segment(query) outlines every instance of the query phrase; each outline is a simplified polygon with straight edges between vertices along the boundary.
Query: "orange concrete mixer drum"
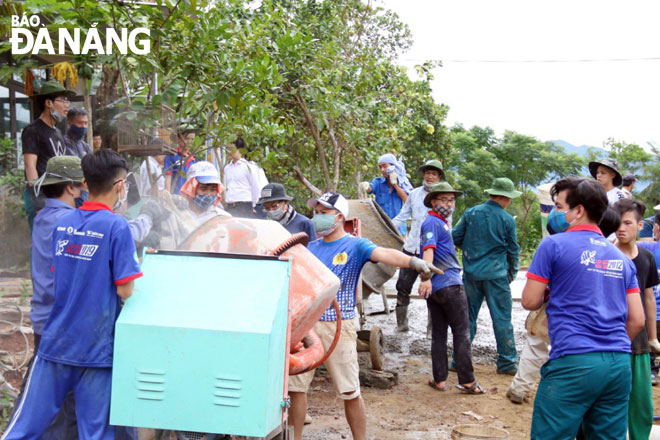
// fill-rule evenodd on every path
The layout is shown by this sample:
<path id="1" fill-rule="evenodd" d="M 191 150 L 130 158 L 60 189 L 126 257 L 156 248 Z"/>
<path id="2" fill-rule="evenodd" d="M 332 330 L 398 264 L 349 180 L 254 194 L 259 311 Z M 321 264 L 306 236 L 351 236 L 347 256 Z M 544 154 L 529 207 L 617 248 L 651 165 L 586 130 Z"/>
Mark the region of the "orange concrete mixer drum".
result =
<path id="1" fill-rule="evenodd" d="M 180 246 L 181 250 L 204 252 L 231 252 L 255 255 L 278 255 L 292 260 L 290 279 L 289 308 L 291 316 L 290 361 L 290 374 L 298 374 L 319 365 L 330 353 L 334 347 L 337 337 L 325 357 L 323 347 L 317 335 L 311 330 L 326 309 L 332 304 L 340 285 L 340 280 L 303 245 L 307 242 L 305 233 L 292 235 L 277 222 L 273 221 L 238 218 L 216 217 L 203 224 L 191 234 Z"/>

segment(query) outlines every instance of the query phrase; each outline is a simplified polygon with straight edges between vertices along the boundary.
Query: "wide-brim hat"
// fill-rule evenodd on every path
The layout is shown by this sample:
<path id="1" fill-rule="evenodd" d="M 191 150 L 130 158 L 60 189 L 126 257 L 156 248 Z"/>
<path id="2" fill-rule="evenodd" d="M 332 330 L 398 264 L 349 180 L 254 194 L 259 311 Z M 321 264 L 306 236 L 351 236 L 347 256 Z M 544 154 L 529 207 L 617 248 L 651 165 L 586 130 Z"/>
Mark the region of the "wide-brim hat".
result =
<path id="1" fill-rule="evenodd" d="M 442 163 L 438 160 L 430 160 L 426 162 L 418 168 L 418 172 L 423 175 L 426 171 L 430 169 L 438 171 L 440 174 L 440 179 L 445 180 L 445 175 Z"/>
<path id="2" fill-rule="evenodd" d="M 497 195 L 506 197 L 511 198 L 516 198 L 520 196 L 522 192 L 515 189 L 513 182 L 507 178 L 496 178 L 493 182 L 492 187 L 484 191 L 486 194 L 493 196 Z"/>
<path id="3" fill-rule="evenodd" d="M 348 202 L 344 196 L 338 193 L 332 192 L 328 192 L 317 198 L 311 198 L 307 201 L 307 205 L 311 208 L 315 208 L 319 204 L 328 208 L 335 209 L 344 215 L 344 218 L 347 218 L 349 213 L 349 207 Z"/>
<path id="4" fill-rule="evenodd" d="M 29 97 L 32 99 L 42 96 L 54 96 L 52 97 L 63 96 L 70 98 L 76 96 L 76 93 L 74 91 L 68 90 L 57 80 L 49 80 L 42 84 L 38 92 Z"/>
<path id="5" fill-rule="evenodd" d="M 602 165 L 614 171 L 616 175 L 613 181 L 613 184 L 616 188 L 622 184 L 622 176 L 618 170 L 618 166 L 616 161 L 611 159 L 605 159 L 601 161 L 595 161 L 589 162 L 588 166 L 590 173 L 592 177 L 596 178 L 598 166 Z"/>
<path id="6" fill-rule="evenodd" d="M 431 202 L 438 194 L 445 193 L 452 193 L 458 196 L 463 194 L 463 192 L 459 190 L 455 190 L 448 182 L 440 182 L 435 184 L 431 187 L 430 192 L 425 196 L 424 201 L 424 206 L 431 208 L 432 206 Z"/>
<path id="7" fill-rule="evenodd" d="M 56 156 L 48 159 L 46 170 L 44 174 L 41 186 L 51 185 L 61 183 L 82 183 L 84 178 L 81 166 L 81 159 L 76 156 Z"/>
<path id="8" fill-rule="evenodd" d="M 287 195 L 284 186 L 280 184 L 276 183 L 269 183 L 263 187 L 260 194 L 260 198 L 257 204 L 262 204 L 267 202 L 284 200 L 289 201 L 293 200 L 293 197 Z"/>

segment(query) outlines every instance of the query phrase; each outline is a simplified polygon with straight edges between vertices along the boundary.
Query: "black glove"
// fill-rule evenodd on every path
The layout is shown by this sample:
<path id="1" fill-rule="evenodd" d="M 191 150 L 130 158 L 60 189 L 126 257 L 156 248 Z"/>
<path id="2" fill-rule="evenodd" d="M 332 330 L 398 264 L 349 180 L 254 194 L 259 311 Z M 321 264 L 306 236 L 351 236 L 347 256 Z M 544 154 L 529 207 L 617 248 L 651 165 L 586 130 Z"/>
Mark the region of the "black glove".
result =
<path id="1" fill-rule="evenodd" d="M 160 241 L 162 237 L 157 231 L 151 230 L 147 235 L 143 241 L 142 240 L 141 246 L 146 247 L 148 247 L 154 249 L 158 249 L 160 246 Z"/>
<path id="2" fill-rule="evenodd" d="M 150 217 L 152 221 L 152 225 L 168 218 L 170 214 L 170 212 L 162 207 L 156 202 L 152 201 L 148 201 L 142 206 L 140 210 L 140 214 L 144 214 Z"/>

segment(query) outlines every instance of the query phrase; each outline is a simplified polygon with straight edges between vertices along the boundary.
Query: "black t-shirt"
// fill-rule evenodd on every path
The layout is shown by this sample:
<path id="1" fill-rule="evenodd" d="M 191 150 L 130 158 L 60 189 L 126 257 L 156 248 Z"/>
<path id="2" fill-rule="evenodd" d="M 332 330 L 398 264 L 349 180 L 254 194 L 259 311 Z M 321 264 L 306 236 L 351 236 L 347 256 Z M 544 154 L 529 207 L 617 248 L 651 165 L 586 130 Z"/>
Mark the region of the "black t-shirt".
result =
<path id="1" fill-rule="evenodd" d="M 657 270 L 656 263 L 653 253 L 646 249 L 638 246 L 638 256 L 632 260 L 636 267 L 637 273 L 637 280 L 639 285 L 642 304 L 644 304 L 644 292 L 646 288 L 650 288 L 660 283 Z M 633 354 L 639 354 L 650 353 L 650 348 L 648 342 L 648 334 L 645 326 L 633 340 L 631 348 Z"/>
<path id="2" fill-rule="evenodd" d="M 39 177 L 45 172 L 48 160 L 52 157 L 68 154 L 66 144 L 60 132 L 57 128 L 52 128 L 39 118 L 26 126 L 21 135 L 23 153 L 28 153 L 37 155 L 37 159 L 36 168 Z"/>

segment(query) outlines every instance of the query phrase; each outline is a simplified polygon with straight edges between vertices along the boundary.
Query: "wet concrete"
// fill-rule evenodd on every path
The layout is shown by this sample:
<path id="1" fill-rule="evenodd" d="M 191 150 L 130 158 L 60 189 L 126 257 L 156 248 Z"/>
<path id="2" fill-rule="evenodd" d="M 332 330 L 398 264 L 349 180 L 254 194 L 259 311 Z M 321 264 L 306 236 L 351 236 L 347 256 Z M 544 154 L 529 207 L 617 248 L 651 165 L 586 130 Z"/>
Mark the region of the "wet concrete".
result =
<path id="1" fill-rule="evenodd" d="M 376 326 L 382 328 L 385 347 L 386 369 L 395 369 L 405 364 L 409 356 L 430 356 L 430 339 L 426 339 L 427 312 L 426 301 L 421 299 L 412 299 L 408 310 L 410 331 L 405 333 L 397 333 L 396 328 L 396 319 L 394 313 L 368 316 L 364 328 L 368 329 Z M 472 345 L 472 355 L 475 362 L 480 364 L 495 363 L 497 354 L 495 337 L 492 328 L 492 323 L 487 306 L 484 301 L 477 322 L 477 333 Z M 524 272 L 520 271 L 512 286 L 514 300 L 512 312 L 512 319 L 517 348 L 521 351 L 525 331 L 524 324 L 528 313 L 515 298 L 520 298 L 524 281 Z M 383 311 L 382 297 L 372 294 L 365 303 L 365 314 Z M 396 296 L 396 275 L 385 284 L 385 292 Z M 390 310 L 394 310 L 396 299 L 388 299 Z M 451 330 L 449 330 L 448 345 L 451 350 L 453 344 Z M 419 279 L 412 289 L 416 296 L 419 283 Z"/>

